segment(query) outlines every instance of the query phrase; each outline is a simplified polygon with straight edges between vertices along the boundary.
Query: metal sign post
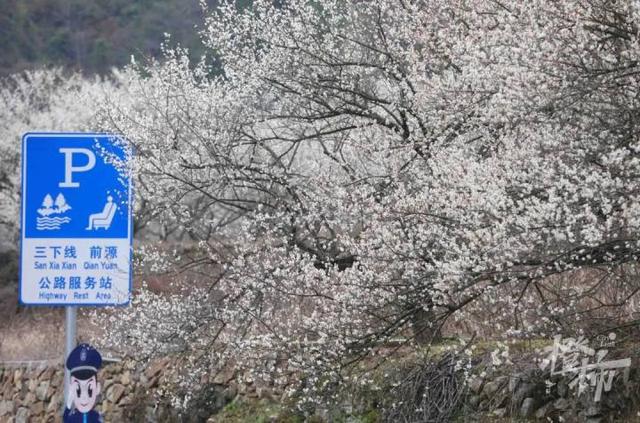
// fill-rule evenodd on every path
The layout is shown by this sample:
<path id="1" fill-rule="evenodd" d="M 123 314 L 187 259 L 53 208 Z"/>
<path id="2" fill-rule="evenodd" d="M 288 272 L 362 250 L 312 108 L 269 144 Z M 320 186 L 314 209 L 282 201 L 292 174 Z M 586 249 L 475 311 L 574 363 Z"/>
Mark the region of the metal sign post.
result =
<path id="1" fill-rule="evenodd" d="M 76 316 L 78 306 L 123 306 L 129 303 L 131 288 L 132 224 L 131 147 L 121 137 L 105 134 L 69 133 L 27 133 L 22 139 L 22 200 L 21 221 L 20 302 L 25 305 L 66 306 L 66 326 L 65 359 L 76 346 Z M 69 381 L 67 373 L 65 380 L 65 405 Z"/>
<path id="2" fill-rule="evenodd" d="M 73 306 L 67 306 L 65 309 L 65 355 L 62 362 L 64 362 L 76 345 L 77 333 L 77 308 Z M 64 399 L 63 408 L 68 404 L 69 385 L 70 377 L 68 369 L 65 368 L 64 389 Z"/>

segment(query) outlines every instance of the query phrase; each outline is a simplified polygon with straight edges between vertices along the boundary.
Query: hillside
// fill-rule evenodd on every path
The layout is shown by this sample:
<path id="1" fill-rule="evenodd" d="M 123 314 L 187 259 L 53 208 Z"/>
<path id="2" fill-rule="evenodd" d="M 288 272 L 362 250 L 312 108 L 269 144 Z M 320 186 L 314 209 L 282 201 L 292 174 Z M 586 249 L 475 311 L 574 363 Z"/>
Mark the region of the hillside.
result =
<path id="1" fill-rule="evenodd" d="M 202 26 L 202 13 L 198 0 L 99 0 L 90 2 L 79 0 L 0 0 L 0 44 L 4 53 L 0 56 L 0 76 L 27 69 L 44 66 L 59 66 L 87 73 L 105 73 L 113 66 L 119 67 L 128 64 L 132 55 L 139 57 L 159 57 L 160 45 L 167 33 L 171 34 L 172 40 L 192 50 L 195 57 L 203 50 L 199 43 L 198 31 Z M 209 7 L 215 7 L 217 0 L 207 0 Z M 243 0 L 238 3 L 250 3 Z"/>

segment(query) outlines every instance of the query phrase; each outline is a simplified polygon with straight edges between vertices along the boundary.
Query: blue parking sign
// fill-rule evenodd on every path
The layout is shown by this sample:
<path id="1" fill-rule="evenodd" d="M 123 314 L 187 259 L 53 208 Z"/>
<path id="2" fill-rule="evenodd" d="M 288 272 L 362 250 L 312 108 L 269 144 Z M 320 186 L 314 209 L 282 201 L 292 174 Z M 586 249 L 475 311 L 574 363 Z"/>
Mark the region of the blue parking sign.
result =
<path id="1" fill-rule="evenodd" d="M 132 202 L 131 167 L 132 148 L 123 138 L 114 135 L 83 133 L 29 133 L 24 135 L 22 143 L 22 191 L 21 238 L 20 301 L 28 305 L 128 305 L 131 288 Z"/>

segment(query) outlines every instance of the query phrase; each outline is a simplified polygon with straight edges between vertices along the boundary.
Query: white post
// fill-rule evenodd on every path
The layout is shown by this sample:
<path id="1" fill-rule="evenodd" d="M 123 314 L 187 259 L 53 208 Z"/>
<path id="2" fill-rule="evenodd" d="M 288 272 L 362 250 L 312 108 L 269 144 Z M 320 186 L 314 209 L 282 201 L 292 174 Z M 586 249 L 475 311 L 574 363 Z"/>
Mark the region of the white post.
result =
<path id="1" fill-rule="evenodd" d="M 65 367 L 64 390 L 64 396 L 63 411 L 66 406 L 68 399 L 68 391 L 70 376 L 68 369 L 66 369 L 66 362 L 67 358 L 71 352 L 76 346 L 77 312 L 77 308 L 74 306 L 68 306 L 64 308 L 66 312 L 65 327 L 65 355 L 63 359 L 63 364 Z"/>

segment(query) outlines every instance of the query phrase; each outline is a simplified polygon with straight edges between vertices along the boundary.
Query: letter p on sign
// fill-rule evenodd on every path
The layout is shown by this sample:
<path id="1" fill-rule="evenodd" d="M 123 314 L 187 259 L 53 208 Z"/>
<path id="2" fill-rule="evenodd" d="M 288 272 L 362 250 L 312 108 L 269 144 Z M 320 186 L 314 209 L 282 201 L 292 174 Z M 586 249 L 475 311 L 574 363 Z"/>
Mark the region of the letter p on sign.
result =
<path id="1" fill-rule="evenodd" d="M 64 182 L 61 182 L 57 185 L 62 188 L 77 188 L 81 185 L 77 182 L 73 182 L 73 172 L 85 172 L 93 169 L 96 163 L 95 154 L 90 149 L 82 148 L 60 148 L 59 152 L 65 155 L 65 178 Z M 73 166 L 73 154 L 82 154 L 86 156 L 88 160 L 86 164 L 82 166 Z"/>

